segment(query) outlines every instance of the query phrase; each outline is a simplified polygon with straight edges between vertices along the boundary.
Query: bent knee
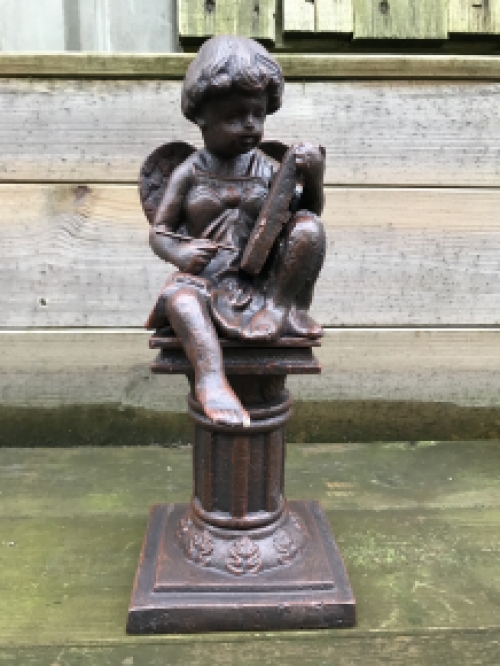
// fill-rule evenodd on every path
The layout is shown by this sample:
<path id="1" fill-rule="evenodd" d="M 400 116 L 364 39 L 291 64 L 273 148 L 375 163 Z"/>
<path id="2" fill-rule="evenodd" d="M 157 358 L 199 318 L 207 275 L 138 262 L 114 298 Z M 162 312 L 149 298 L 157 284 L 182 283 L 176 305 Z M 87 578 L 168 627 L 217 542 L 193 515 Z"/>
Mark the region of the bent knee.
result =
<path id="1" fill-rule="evenodd" d="M 182 311 L 190 311 L 195 303 L 195 301 L 199 303 L 202 297 L 198 289 L 195 286 L 179 284 L 174 282 L 166 287 L 162 292 L 161 296 L 164 300 L 168 311 L 174 309 L 179 312 Z"/>
<path id="2" fill-rule="evenodd" d="M 309 211 L 299 210 L 292 219 L 292 223 L 290 233 L 290 237 L 306 243 L 311 243 L 315 245 L 322 244 L 325 242 L 325 233 L 322 221 L 317 215 Z"/>

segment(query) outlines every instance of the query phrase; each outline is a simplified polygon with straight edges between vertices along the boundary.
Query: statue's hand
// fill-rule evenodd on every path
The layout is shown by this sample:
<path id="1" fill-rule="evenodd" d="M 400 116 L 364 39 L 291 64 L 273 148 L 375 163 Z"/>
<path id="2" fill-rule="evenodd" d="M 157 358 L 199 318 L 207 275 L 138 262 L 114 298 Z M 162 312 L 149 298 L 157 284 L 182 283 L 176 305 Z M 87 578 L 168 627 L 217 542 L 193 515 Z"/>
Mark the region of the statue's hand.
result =
<path id="1" fill-rule="evenodd" d="M 308 143 L 301 143 L 294 146 L 295 158 L 298 171 L 303 175 L 306 181 L 321 181 L 324 173 L 325 163 L 324 154 L 319 146 Z"/>
<path id="2" fill-rule="evenodd" d="M 188 243 L 180 242 L 176 252 L 176 259 L 175 263 L 182 272 L 193 274 L 198 274 L 205 268 L 218 251 L 217 245 L 206 239 L 194 239 Z"/>

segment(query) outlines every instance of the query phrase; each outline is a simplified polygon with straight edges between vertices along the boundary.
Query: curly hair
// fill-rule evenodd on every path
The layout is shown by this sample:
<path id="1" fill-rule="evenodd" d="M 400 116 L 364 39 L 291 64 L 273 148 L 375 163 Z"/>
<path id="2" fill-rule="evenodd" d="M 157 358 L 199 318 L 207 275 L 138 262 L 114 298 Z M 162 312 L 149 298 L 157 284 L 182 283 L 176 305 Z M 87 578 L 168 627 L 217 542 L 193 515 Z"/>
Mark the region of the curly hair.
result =
<path id="1" fill-rule="evenodd" d="M 221 35 L 212 38 L 205 42 L 188 68 L 183 84 L 181 103 L 182 113 L 190 120 L 196 123 L 196 114 L 203 103 L 210 97 L 235 89 L 247 92 L 255 92 L 266 91 L 268 100 L 267 114 L 272 114 L 281 107 L 284 84 L 283 74 L 280 66 L 258 42 L 246 37 Z"/>

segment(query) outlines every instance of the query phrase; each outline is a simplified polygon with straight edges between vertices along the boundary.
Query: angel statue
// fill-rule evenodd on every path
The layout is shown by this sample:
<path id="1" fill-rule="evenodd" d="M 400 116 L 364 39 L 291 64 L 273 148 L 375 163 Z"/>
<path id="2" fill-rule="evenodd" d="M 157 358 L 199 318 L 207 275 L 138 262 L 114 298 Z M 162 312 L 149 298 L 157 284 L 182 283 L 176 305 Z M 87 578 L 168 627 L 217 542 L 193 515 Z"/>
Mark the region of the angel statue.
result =
<path id="1" fill-rule="evenodd" d="M 194 370 L 194 393 L 209 420 L 227 425 L 248 425 L 249 415 L 231 388 L 224 373 L 220 338 L 230 338 L 249 343 L 275 342 L 282 337 L 319 338 L 323 329 L 308 314 L 314 286 L 325 257 L 325 235 L 320 216 L 323 206 L 324 149 L 304 142 L 288 148 L 277 141 L 262 142 L 265 117 L 281 107 L 284 81 L 280 66 L 260 44 L 245 37 L 217 36 L 204 43 L 187 71 L 182 90 L 182 113 L 200 128 L 204 145 L 200 150 L 180 141 L 161 146 L 147 158 L 141 170 L 140 191 L 143 207 L 151 225 L 150 246 L 157 255 L 179 269 L 167 281 L 145 326 L 155 330 L 174 329 Z"/>

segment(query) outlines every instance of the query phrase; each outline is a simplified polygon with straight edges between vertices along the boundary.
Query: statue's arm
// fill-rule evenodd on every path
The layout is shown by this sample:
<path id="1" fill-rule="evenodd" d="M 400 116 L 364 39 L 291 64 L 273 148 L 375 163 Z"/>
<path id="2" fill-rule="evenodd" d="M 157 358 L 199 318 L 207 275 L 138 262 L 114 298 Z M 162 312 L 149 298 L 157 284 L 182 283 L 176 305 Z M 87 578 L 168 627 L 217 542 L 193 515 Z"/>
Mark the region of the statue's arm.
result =
<path id="1" fill-rule="evenodd" d="M 193 183 L 192 175 L 193 171 L 191 160 L 188 159 L 175 170 L 172 174 L 157 211 L 151 227 L 149 239 L 150 246 L 157 256 L 174 265 L 183 272 L 197 274 L 201 272 L 217 252 L 219 246 L 206 239 L 193 239 L 187 242 L 157 233 L 157 230 L 175 232 L 180 225 L 182 208 L 185 198 Z"/>
<path id="2" fill-rule="evenodd" d="M 177 266 L 180 242 L 172 238 L 156 233 L 158 229 L 164 229 L 173 232 L 179 227 L 181 220 L 181 213 L 184 200 L 192 184 L 191 171 L 191 164 L 183 163 L 173 171 L 157 210 L 150 231 L 149 240 L 152 250 L 162 259 Z"/>

